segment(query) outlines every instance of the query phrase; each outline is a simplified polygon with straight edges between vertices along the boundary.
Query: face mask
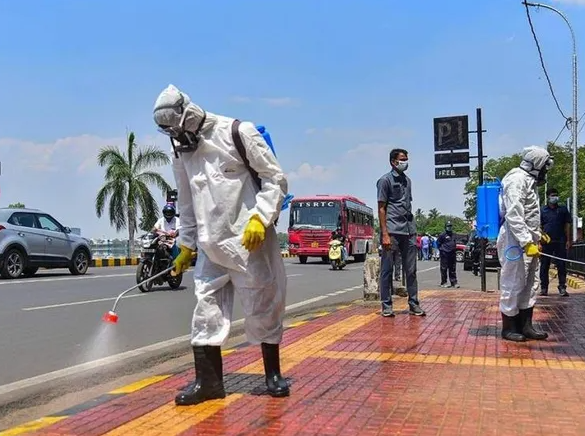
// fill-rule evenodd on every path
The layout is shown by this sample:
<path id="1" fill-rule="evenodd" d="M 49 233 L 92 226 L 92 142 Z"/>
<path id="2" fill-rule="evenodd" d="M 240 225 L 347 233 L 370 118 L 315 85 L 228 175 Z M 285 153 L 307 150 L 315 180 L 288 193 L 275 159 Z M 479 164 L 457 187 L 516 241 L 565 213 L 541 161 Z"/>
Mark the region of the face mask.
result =
<path id="1" fill-rule="evenodd" d="M 400 172 L 405 172 L 408 168 L 408 161 L 396 161 L 395 168 Z"/>
<path id="2" fill-rule="evenodd" d="M 171 126 L 157 129 L 160 132 L 170 137 L 171 143 L 176 152 L 194 152 L 198 147 L 200 136 L 200 131 L 206 119 L 206 114 L 204 113 L 200 123 L 195 132 L 188 131 L 184 129 L 184 125 L 188 109 L 183 112 L 179 126 L 173 127 Z"/>
<path id="3" fill-rule="evenodd" d="M 557 204 L 559 200 L 559 197 L 557 196 L 551 196 L 550 198 L 549 196 L 548 202 L 551 204 Z"/>

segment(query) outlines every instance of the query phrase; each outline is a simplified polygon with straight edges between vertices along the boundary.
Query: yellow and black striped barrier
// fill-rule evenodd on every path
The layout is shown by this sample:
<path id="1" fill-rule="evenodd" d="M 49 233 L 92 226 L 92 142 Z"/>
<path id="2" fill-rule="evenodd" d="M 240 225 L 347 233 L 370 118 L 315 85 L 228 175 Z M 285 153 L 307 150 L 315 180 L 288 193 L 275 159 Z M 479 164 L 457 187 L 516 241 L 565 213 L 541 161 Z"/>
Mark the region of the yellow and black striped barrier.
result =
<path id="1" fill-rule="evenodd" d="M 96 258 L 92 260 L 91 267 L 116 267 L 125 266 L 138 265 L 139 261 L 139 257 L 123 257 L 121 258 Z"/>
<path id="2" fill-rule="evenodd" d="M 140 257 L 123 257 L 121 258 L 96 258 L 92 260 L 91 267 L 110 267 L 131 266 L 138 265 Z M 296 255 L 293 255 L 287 252 L 282 252 L 282 257 L 287 258 L 292 257 L 296 257 Z"/>

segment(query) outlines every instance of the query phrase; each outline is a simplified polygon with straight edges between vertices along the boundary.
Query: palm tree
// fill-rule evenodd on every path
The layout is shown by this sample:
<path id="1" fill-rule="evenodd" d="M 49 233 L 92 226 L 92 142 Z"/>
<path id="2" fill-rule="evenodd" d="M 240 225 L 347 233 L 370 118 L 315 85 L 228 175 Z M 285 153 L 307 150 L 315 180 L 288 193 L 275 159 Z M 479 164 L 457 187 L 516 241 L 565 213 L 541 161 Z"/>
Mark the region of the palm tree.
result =
<path id="1" fill-rule="evenodd" d="M 418 208 L 415 212 L 415 218 L 417 222 L 420 221 L 424 220 L 426 218 L 424 212 L 421 208 Z"/>
<path id="2" fill-rule="evenodd" d="M 105 184 L 97 194 L 95 205 L 98 218 L 102 216 L 108 199 L 109 219 L 112 226 L 118 231 L 128 228 L 129 242 L 129 251 L 132 244 L 137 226 L 137 213 L 139 208 L 142 215 L 146 217 L 158 216 L 158 205 L 150 190 L 149 185 L 155 185 L 165 195 L 171 188 L 160 173 L 149 170 L 153 166 L 170 165 L 171 159 L 166 153 L 154 146 L 139 147 L 135 142 L 135 134 L 131 131 L 127 140 L 127 151 L 123 152 L 118 147 L 108 146 L 101 149 L 98 155 L 98 165 L 106 167 Z"/>
<path id="3" fill-rule="evenodd" d="M 428 216 L 429 220 L 433 220 L 437 219 L 440 215 L 440 212 L 435 208 L 434 208 L 430 210 Z"/>

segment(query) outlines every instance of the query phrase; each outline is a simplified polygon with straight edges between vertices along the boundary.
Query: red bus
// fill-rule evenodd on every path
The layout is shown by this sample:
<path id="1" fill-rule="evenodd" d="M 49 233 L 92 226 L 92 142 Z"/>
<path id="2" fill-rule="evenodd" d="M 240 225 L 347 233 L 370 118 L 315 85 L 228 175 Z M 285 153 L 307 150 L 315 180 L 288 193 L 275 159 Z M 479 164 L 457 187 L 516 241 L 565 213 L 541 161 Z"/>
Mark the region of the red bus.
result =
<path id="1" fill-rule="evenodd" d="M 288 233 L 290 254 L 298 256 L 301 264 L 306 264 L 308 257 L 320 257 L 324 262 L 328 262 L 328 243 L 331 238 L 331 233 L 339 227 L 346 238 L 346 247 L 348 256 L 353 256 L 356 261 L 360 262 L 365 260 L 366 254 L 373 250 L 374 222 L 373 210 L 362 201 L 353 196 L 345 195 L 314 195 L 316 196 L 296 198 L 291 201 Z"/>

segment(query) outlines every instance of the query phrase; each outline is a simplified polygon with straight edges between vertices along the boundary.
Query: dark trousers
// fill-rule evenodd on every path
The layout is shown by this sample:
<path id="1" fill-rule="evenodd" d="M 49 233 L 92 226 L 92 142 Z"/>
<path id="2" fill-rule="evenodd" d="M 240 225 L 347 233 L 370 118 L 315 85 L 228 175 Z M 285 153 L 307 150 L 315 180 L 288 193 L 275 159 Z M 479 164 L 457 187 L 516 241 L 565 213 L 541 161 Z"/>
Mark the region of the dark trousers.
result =
<path id="1" fill-rule="evenodd" d="M 457 284 L 456 267 L 456 251 L 450 252 L 440 252 L 440 264 L 441 280 L 441 284 L 447 284 L 447 273 L 448 273 L 451 286 Z"/>
<path id="2" fill-rule="evenodd" d="M 557 267 L 558 273 L 559 289 L 566 289 L 566 280 L 567 274 L 565 261 L 561 261 L 544 256 L 540 256 L 540 274 L 541 290 L 548 290 L 549 282 L 549 271 L 551 260 L 553 260 Z M 565 242 L 550 242 L 552 243 L 542 245 L 542 249 L 543 253 L 566 259 L 567 253 Z"/>
<path id="3" fill-rule="evenodd" d="M 477 275 L 479 273 L 480 265 L 481 259 L 480 261 L 480 256 L 481 252 L 480 248 L 474 248 L 472 252 L 472 258 L 473 264 L 472 268 L 473 274 Z"/>
<path id="4" fill-rule="evenodd" d="M 417 265 L 418 251 L 416 245 L 416 235 L 391 235 L 391 243 L 394 248 L 398 248 L 400 252 L 402 260 L 402 274 L 405 276 L 408 295 L 408 302 L 410 306 L 419 305 L 418 296 Z M 380 273 L 380 295 L 383 308 L 392 308 L 391 290 L 393 285 L 392 280 L 392 275 L 394 267 L 393 251 L 392 250 L 382 250 L 382 255 Z"/>

